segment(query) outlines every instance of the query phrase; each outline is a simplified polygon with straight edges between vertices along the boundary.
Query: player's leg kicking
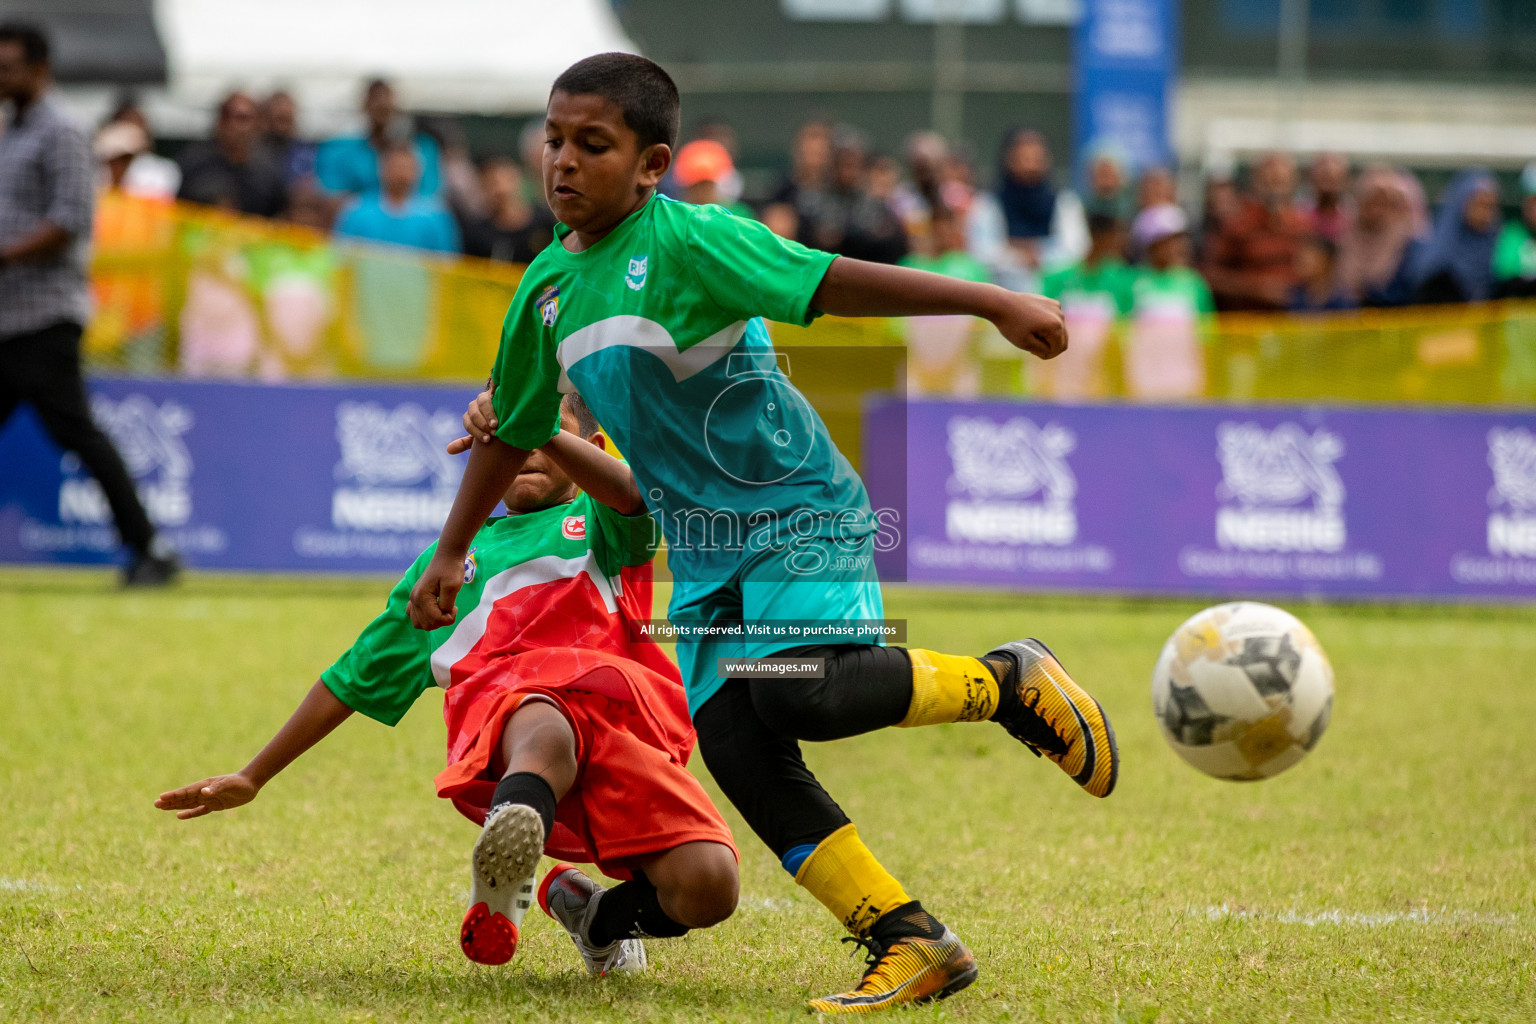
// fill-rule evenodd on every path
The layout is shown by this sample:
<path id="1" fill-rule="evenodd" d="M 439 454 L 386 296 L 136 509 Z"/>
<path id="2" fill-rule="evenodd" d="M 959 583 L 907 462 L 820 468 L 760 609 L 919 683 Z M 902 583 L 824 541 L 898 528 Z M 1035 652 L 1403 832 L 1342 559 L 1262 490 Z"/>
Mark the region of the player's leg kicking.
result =
<path id="1" fill-rule="evenodd" d="M 797 742 L 838 739 L 889 726 L 908 727 L 954 722 L 996 721 L 1034 753 L 1052 760 L 1091 795 L 1108 796 L 1119 773 L 1114 734 L 1099 704 L 1073 681 L 1054 655 L 1037 640 L 1022 640 L 1003 645 L 980 658 L 860 644 L 778 650 L 774 656 L 824 658 L 824 673 L 821 679 L 730 679 L 694 713 L 701 753 L 718 784 L 798 883 L 818 898 L 870 953 L 870 966 L 856 989 L 811 1002 L 823 1012 L 861 1012 L 946 997 L 976 978 L 975 960 L 954 932 L 928 913 L 872 855 L 851 822 L 805 766 Z M 745 582 L 743 618 L 829 620 L 880 619 L 883 613 L 877 584 L 786 581 L 781 578 Z"/>

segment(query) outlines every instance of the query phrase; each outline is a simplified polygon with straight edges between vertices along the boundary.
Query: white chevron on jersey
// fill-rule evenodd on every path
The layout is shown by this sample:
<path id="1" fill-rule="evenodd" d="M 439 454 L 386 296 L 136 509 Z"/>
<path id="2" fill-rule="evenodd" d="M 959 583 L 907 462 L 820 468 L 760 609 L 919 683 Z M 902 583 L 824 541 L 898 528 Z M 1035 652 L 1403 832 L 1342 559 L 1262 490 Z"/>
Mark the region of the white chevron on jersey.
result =
<path id="1" fill-rule="evenodd" d="M 588 575 L 596 587 L 608 612 L 616 613 L 618 609 L 616 598 L 618 578 L 611 580 L 603 575 L 591 550 L 580 556 L 565 559 L 554 555 L 541 556 L 512 566 L 487 579 L 478 604 L 461 620 L 455 624 L 449 638 L 431 654 L 430 662 L 434 680 L 445 689 L 451 684 L 451 668 L 470 653 L 484 635 L 489 617 L 498 601 L 525 587 Z"/>
<path id="2" fill-rule="evenodd" d="M 738 321 L 680 352 L 672 336 L 663 325 L 647 318 L 633 315 L 617 315 L 600 320 L 574 331 L 558 344 L 557 357 L 561 370 L 558 387 L 563 394 L 575 390 L 566 374 L 575 363 L 604 349 L 621 346 L 637 348 L 650 353 L 666 364 L 676 381 L 681 382 L 708 367 L 734 348 L 746 330 L 747 321 Z"/>

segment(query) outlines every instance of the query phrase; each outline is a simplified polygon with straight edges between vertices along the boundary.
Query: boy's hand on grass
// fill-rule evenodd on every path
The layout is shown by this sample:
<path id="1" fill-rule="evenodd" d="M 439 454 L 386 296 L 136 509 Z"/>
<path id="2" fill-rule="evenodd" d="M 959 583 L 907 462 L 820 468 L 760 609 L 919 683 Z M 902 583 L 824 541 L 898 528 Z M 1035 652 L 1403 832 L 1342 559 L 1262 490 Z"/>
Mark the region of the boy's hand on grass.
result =
<path id="1" fill-rule="evenodd" d="M 449 454 L 456 455 L 468 451 L 476 439 L 488 444 L 493 438 L 498 422 L 494 412 L 493 399 L 494 385 L 488 381 L 486 389 L 471 402 L 461 422 L 467 434 L 449 443 L 447 450 Z"/>
<path id="2" fill-rule="evenodd" d="M 259 792 L 259 787 L 242 772 L 209 778 L 181 788 L 163 793 L 155 800 L 155 808 L 177 812 L 177 818 L 184 820 L 199 817 L 215 811 L 231 809 L 251 802 Z"/>
<path id="3" fill-rule="evenodd" d="M 419 629 L 430 630 L 453 624 L 456 616 L 455 598 L 463 583 L 464 568 L 463 559 L 451 559 L 439 554 L 435 554 L 413 587 L 408 606 L 408 613 L 413 625 Z"/>
<path id="4" fill-rule="evenodd" d="M 1068 341 L 1063 312 L 1059 302 L 1042 296 L 1008 292 L 999 310 L 991 318 L 996 327 L 1011 344 L 1043 359 L 1053 358 L 1066 350 Z"/>

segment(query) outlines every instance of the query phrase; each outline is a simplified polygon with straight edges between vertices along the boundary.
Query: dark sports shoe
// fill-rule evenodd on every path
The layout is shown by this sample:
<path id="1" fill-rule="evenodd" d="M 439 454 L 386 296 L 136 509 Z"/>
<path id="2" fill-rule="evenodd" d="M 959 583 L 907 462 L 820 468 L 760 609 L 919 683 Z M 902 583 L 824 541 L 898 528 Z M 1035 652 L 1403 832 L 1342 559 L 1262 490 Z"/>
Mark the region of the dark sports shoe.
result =
<path id="1" fill-rule="evenodd" d="M 564 927 L 592 976 L 601 976 L 615 972 L 638 972 L 647 969 L 647 959 L 643 943 L 640 939 L 621 939 L 601 947 L 595 946 L 590 940 L 590 931 L 600 899 L 607 890 L 573 865 L 560 863 L 550 870 L 538 890 L 538 902 L 545 913 Z"/>
<path id="2" fill-rule="evenodd" d="M 868 954 L 868 966 L 858 986 L 849 992 L 829 995 L 810 1001 L 809 1007 L 823 1013 L 870 1013 L 896 1006 L 929 1002 L 947 997 L 971 984 L 978 974 L 973 956 L 951 929 L 944 927 L 939 937 L 901 936 L 887 945 L 872 937 L 843 939 L 864 947 Z"/>
<path id="3" fill-rule="evenodd" d="M 170 585 L 176 581 L 181 571 L 181 564 L 174 555 L 158 555 L 146 553 L 134 553 L 123 570 L 121 580 L 124 587 L 161 587 Z"/>
<path id="4" fill-rule="evenodd" d="M 1113 730 L 1099 703 L 1073 681 L 1054 654 L 1039 640 L 1030 638 L 1008 643 L 988 653 L 987 658 L 1007 660 L 1012 669 L 1002 685 L 1012 686 L 1018 699 L 1006 713 L 1001 710 L 993 718 L 1035 754 L 1050 759 L 1093 796 L 1106 797 L 1112 792 L 1118 777 L 1119 757 Z"/>

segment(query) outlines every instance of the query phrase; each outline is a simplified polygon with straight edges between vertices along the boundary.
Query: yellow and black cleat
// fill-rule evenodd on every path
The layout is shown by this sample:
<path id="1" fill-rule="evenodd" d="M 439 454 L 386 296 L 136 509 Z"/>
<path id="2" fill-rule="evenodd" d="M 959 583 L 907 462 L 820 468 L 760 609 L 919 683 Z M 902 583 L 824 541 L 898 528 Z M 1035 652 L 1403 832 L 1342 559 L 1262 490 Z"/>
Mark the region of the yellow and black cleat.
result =
<path id="1" fill-rule="evenodd" d="M 973 956 L 953 932 L 945 926 L 938 938 L 903 936 L 886 945 L 873 938 L 843 939 L 864 946 L 869 953 L 869 966 L 857 988 L 849 992 L 825 996 L 811 1001 L 809 1007 L 823 1013 L 868 1013 L 902 1005 L 928 1002 L 945 998 L 971 984 L 978 974 Z"/>
<path id="2" fill-rule="evenodd" d="M 1119 757 L 1113 730 L 1099 703 L 1073 681 L 1054 654 L 1040 641 L 1032 638 L 1011 642 L 988 653 L 987 661 L 1009 661 L 1011 668 L 1001 685 L 1012 688 L 1018 700 L 1002 702 L 994 719 L 1038 756 L 1049 758 L 1094 797 L 1108 797 L 1118 779 Z"/>

